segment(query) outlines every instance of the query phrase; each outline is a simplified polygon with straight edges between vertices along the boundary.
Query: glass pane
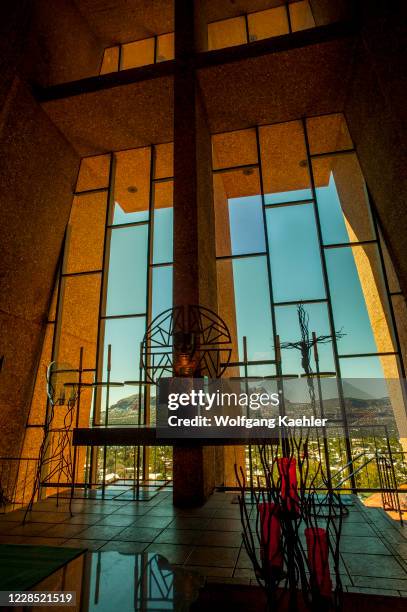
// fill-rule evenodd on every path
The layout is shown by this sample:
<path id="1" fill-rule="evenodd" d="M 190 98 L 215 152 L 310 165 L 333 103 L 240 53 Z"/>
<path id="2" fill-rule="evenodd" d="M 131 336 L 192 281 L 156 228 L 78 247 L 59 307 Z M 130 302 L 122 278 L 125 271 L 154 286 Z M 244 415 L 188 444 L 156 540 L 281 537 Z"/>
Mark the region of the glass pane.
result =
<path id="1" fill-rule="evenodd" d="M 240 258 L 233 261 L 217 261 L 219 312 L 230 330 L 235 347 L 233 359 L 243 359 L 243 336 L 247 336 L 248 356 L 249 360 L 268 360 L 273 358 L 273 337 L 266 257 L 254 257 L 250 258 Z"/>
<path id="2" fill-rule="evenodd" d="M 172 198 L 173 184 L 172 182 L 158 183 L 154 185 L 154 220 L 153 243 L 153 263 L 167 263 L 172 262 L 173 258 L 173 202 Z"/>
<path id="3" fill-rule="evenodd" d="M 253 129 L 248 129 L 213 135 L 212 138 L 212 146 L 213 168 L 216 169 L 236 167 L 242 165 L 257 164 L 258 160 L 256 136 L 256 131 Z"/>
<path id="4" fill-rule="evenodd" d="M 341 377 L 353 379 L 358 378 L 380 378 L 394 379 L 399 378 L 399 373 L 398 358 L 395 356 L 389 355 L 391 356 L 370 356 L 350 358 L 344 358 L 340 359 Z"/>
<path id="5" fill-rule="evenodd" d="M 96 345 L 97 341 L 100 291 L 100 274 L 90 274 L 63 278 L 61 282 L 61 301 L 62 307 L 60 320 L 57 333 L 57 348 L 55 360 L 78 367 L 80 347 L 84 347 L 84 359 L 83 363 L 85 368 L 95 368 Z"/>
<path id="6" fill-rule="evenodd" d="M 111 370 L 110 379 L 115 382 L 134 381 L 139 380 L 140 346 L 145 334 L 146 321 L 144 317 L 105 320 L 102 325 L 103 353 L 102 381 L 107 380 L 107 365 L 108 345 L 111 344 Z M 109 406 L 114 408 L 116 404 L 116 410 L 122 410 L 131 409 L 131 405 L 134 401 L 134 397 L 138 392 L 138 387 L 124 386 L 126 387 L 110 387 L 110 399 Z M 103 394 L 101 409 L 104 410 L 103 400 L 107 397 Z M 113 408 L 113 414 L 109 413 L 111 418 L 115 417 Z M 117 405 L 121 399 L 121 406 Z M 127 398 L 127 402 L 122 401 Z"/>
<path id="7" fill-rule="evenodd" d="M 106 216 L 107 193 L 103 192 L 74 196 L 67 234 L 63 273 L 72 273 L 99 270 L 102 268 L 103 251 Z"/>
<path id="8" fill-rule="evenodd" d="M 102 63 L 100 71 L 101 75 L 109 73 L 119 71 L 119 45 L 114 47 L 106 48 L 104 51 Z"/>
<path id="9" fill-rule="evenodd" d="M 157 41 L 157 52 L 156 61 L 160 62 L 174 59 L 174 33 L 169 33 L 164 35 L 158 36 Z"/>
<path id="10" fill-rule="evenodd" d="M 260 127 L 259 132 L 262 163 L 263 180 L 266 204 L 271 204 L 309 199 L 312 197 L 304 136 L 301 122 L 296 121 L 269 126 Z"/>
<path id="11" fill-rule="evenodd" d="M 267 228 L 269 240 L 271 271 L 273 286 L 273 293 L 275 302 L 325 298 L 325 295 L 317 232 L 313 207 L 310 203 L 283 207 L 274 207 L 267 209 Z"/>
<path id="12" fill-rule="evenodd" d="M 315 27 L 315 22 L 310 5 L 309 0 L 302 0 L 298 2 L 293 2 L 289 4 L 290 17 L 292 30 L 293 32 L 306 29 Z"/>
<path id="13" fill-rule="evenodd" d="M 385 425 L 393 438 L 392 433 L 401 438 L 407 438 L 407 418 L 405 392 L 403 382 L 399 380 L 401 374 L 398 357 L 392 355 L 374 356 L 340 359 L 342 378 L 350 378 L 344 384 L 345 395 L 359 399 L 359 405 L 355 406 L 353 401 L 348 408 L 357 424 L 361 423 L 360 413 L 364 402 L 366 412 L 370 417 L 363 419 L 366 424 L 376 421 L 375 433 L 382 432 L 383 438 L 385 437 Z M 378 415 L 377 420 L 368 414 L 372 409 L 372 398 L 376 402 L 375 411 Z M 351 389 L 347 391 L 347 384 Z M 391 405 L 392 412 L 388 411 Z M 363 379 L 368 379 L 364 384 Z"/>
<path id="14" fill-rule="evenodd" d="M 322 340 L 317 345 L 319 361 L 319 371 L 327 373 L 329 372 L 334 373 L 335 369 L 328 312 L 326 303 L 319 303 L 315 304 L 303 304 L 308 320 L 309 337 L 312 341 L 312 331 Z M 298 306 L 276 306 L 276 318 L 277 332 L 280 337 L 280 344 L 299 342 L 302 338 L 299 323 Z M 302 359 L 300 350 L 293 348 L 283 348 L 281 352 L 282 360 L 282 369 L 284 374 L 304 374 L 304 369 L 302 363 Z M 315 373 L 317 370 L 314 355 L 314 350 L 310 350 L 311 367 Z"/>
<path id="15" fill-rule="evenodd" d="M 245 17 L 238 17 L 208 24 L 208 50 L 220 49 L 223 48 L 247 43 Z"/>
<path id="16" fill-rule="evenodd" d="M 114 229 L 110 230 L 110 253 L 107 283 L 106 315 L 119 315 L 145 313 L 146 309 L 147 252 L 148 234 L 148 225 L 141 225 Z"/>
<path id="17" fill-rule="evenodd" d="M 375 245 L 360 246 L 329 249 L 325 251 L 334 318 L 336 330 L 341 330 L 346 335 L 338 341 L 338 350 L 340 354 L 356 354 L 394 351 L 392 326 L 388 307 L 377 249 Z"/>
<path id="18" fill-rule="evenodd" d="M 113 211 L 111 211 L 112 220 L 112 224 L 122 224 L 147 220 L 149 213 L 150 179 L 150 167 L 151 149 L 149 147 L 120 152 L 115 154 L 116 166 L 115 173 L 114 194 Z"/>
<path id="19" fill-rule="evenodd" d="M 265 251 L 265 245 L 262 203 L 260 192 L 259 172 L 257 168 L 214 173 L 214 192 L 216 236 L 216 251 L 218 256 Z"/>
<path id="20" fill-rule="evenodd" d="M 121 69 L 127 69 L 146 65 L 154 63 L 154 38 L 145 39 L 122 45 Z"/>
<path id="21" fill-rule="evenodd" d="M 94 189 L 107 188 L 109 184 L 110 155 L 99 155 L 99 156 L 83 158 L 80 165 L 80 169 L 77 182 L 76 191 L 79 192 Z"/>
<path id="22" fill-rule="evenodd" d="M 151 318 L 152 320 L 165 310 L 172 307 L 173 301 L 172 297 L 173 275 L 173 266 L 164 266 L 153 268 L 152 277 L 152 309 Z"/>
<path id="23" fill-rule="evenodd" d="M 306 121 L 309 144 L 311 154 L 328 153 L 341 150 L 352 149 L 353 145 L 347 126 L 346 121 L 343 115 L 338 113 L 338 114 L 327 115 L 309 118 Z"/>
<path id="24" fill-rule="evenodd" d="M 249 38 L 250 42 L 271 37 L 289 33 L 288 21 L 286 8 L 283 6 L 279 7 L 273 8 L 264 11 L 248 14 Z"/>
<path id="25" fill-rule="evenodd" d="M 312 161 L 317 201 L 324 244 L 335 244 L 370 240 L 375 238 L 365 184 L 358 161 L 354 153 L 320 157 Z"/>
<path id="26" fill-rule="evenodd" d="M 172 177 L 174 173 L 173 170 L 173 143 L 167 143 L 163 144 L 155 145 L 154 149 L 155 153 L 154 174 L 154 179 L 160 179 L 165 178 Z"/>

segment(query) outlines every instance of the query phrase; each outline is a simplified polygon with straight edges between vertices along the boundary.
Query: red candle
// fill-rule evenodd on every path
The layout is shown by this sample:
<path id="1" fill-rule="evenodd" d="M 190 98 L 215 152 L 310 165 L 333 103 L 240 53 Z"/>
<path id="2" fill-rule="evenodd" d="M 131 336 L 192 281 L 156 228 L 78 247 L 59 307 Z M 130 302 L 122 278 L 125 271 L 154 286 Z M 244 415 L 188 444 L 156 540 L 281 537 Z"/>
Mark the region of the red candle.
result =
<path id="1" fill-rule="evenodd" d="M 297 487 L 296 460 L 292 458 L 283 457 L 278 459 L 278 470 L 281 477 L 281 497 L 283 502 L 289 511 L 294 511 L 298 513 L 299 509 L 299 499 Z"/>
<path id="2" fill-rule="evenodd" d="M 272 567 L 276 569 L 281 569 L 283 565 L 283 560 L 281 548 L 281 528 L 279 514 L 279 506 L 273 503 L 267 502 L 258 504 L 258 509 L 260 517 L 261 531 L 261 552 L 265 560 L 269 562 Z"/>
<path id="3" fill-rule="evenodd" d="M 308 558 L 310 566 L 311 574 L 315 581 L 319 589 L 321 596 L 326 597 L 331 597 L 332 583 L 330 575 L 329 562 L 327 533 L 325 529 L 321 528 L 305 528 L 305 535 L 307 544 Z"/>

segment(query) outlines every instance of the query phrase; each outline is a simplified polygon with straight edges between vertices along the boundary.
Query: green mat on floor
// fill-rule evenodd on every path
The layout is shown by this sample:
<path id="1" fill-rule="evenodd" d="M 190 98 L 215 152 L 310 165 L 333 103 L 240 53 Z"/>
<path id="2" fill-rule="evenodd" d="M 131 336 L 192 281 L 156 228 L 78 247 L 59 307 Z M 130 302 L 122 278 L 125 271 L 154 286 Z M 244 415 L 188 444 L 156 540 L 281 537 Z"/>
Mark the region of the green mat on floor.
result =
<path id="1" fill-rule="evenodd" d="M 81 549 L 41 546 L 11 545 L 5 544 L 0 546 L 0 590 L 25 590 L 31 588 L 62 567 L 79 555 L 85 551 Z"/>

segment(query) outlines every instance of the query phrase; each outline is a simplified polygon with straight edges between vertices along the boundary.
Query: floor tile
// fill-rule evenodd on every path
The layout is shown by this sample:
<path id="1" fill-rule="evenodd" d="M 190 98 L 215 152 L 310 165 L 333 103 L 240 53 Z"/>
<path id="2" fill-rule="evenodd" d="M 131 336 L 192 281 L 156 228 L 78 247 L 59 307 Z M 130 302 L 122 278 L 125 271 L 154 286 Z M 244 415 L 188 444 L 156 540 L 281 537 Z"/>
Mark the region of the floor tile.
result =
<path id="1" fill-rule="evenodd" d="M 33 546 L 51 546 L 58 547 L 62 545 L 65 539 L 64 537 L 56 538 L 58 537 L 53 538 L 49 538 L 44 536 L 29 537 L 25 538 L 25 544 Z"/>
<path id="2" fill-rule="evenodd" d="M 65 520 L 63 524 L 70 524 L 75 525 L 73 524 L 86 525 L 92 525 L 101 521 L 105 518 L 106 515 L 96 514 L 83 513 L 79 513 Z"/>
<path id="3" fill-rule="evenodd" d="M 85 526 L 76 524 L 77 525 L 70 525 L 65 523 L 61 523 L 63 524 L 52 525 L 44 532 L 47 537 L 62 537 L 65 539 L 75 537 L 82 532 Z"/>
<path id="4" fill-rule="evenodd" d="M 115 538 L 123 531 L 123 527 L 119 526 L 111 526 L 93 525 L 93 526 L 85 528 L 80 534 L 81 539 L 86 539 L 109 540 Z"/>
<path id="5" fill-rule="evenodd" d="M 133 524 L 137 517 L 130 515 L 125 515 L 114 513 L 116 514 L 105 515 L 95 524 L 100 525 L 118 526 L 127 527 Z"/>
<path id="6" fill-rule="evenodd" d="M 201 530 L 206 529 L 209 523 L 209 519 L 205 518 L 193 517 L 177 517 L 170 523 L 169 527 L 173 529 L 186 529 Z"/>
<path id="7" fill-rule="evenodd" d="M 106 540 L 98 540 L 76 539 L 67 539 L 62 544 L 63 547 L 76 548 L 81 548 L 91 550 L 98 550 L 106 544 Z"/>
<path id="8" fill-rule="evenodd" d="M 179 515 L 179 512 L 171 506 L 170 505 L 160 506 L 162 505 L 157 505 L 148 510 L 146 514 L 147 516 L 164 517 L 168 517 L 173 518 Z"/>
<path id="9" fill-rule="evenodd" d="M 118 513 L 116 514 L 135 516 L 135 517 L 144 515 L 152 508 L 145 504 L 130 503 L 122 508 L 117 508 L 112 515 Z"/>
<path id="10" fill-rule="evenodd" d="M 14 536 L 10 534 L 6 535 L 0 535 L 0 544 L 11 544 L 15 545 L 22 544 L 26 544 L 27 542 L 27 537 L 21 536 Z"/>
<path id="11" fill-rule="evenodd" d="M 240 511 L 239 506 L 227 506 L 220 508 L 216 509 L 214 516 L 214 518 L 219 519 L 230 519 L 228 518 L 236 519 L 240 521 Z"/>
<path id="12" fill-rule="evenodd" d="M 407 542 L 398 542 L 396 543 L 392 543 L 391 545 L 392 549 L 404 559 L 407 559 Z"/>
<path id="13" fill-rule="evenodd" d="M 379 595 L 397 597 L 399 596 L 399 592 L 394 589 L 386 589 L 374 588 L 360 587 L 347 586 L 347 591 L 352 593 L 361 593 L 369 595 Z"/>
<path id="14" fill-rule="evenodd" d="M 236 568 L 243 569 L 249 569 L 253 570 L 253 564 L 245 549 L 243 547 L 240 551 L 237 561 Z M 260 560 L 260 556 L 258 556 L 259 561 Z"/>
<path id="15" fill-rule="evenodd" d="M 403 578 L 407 579 L 407 574 L 392 556 L 378 555 L 371 555 L 348 553 L 343 553 L 342 556 L 344 562 L 351 577 L 359 576 L 403 579 Z"/>
<path id="16" fill-rule="evenodd" d="M 159 543 L 153 542 L 146 550 L 146 552 L 150 553 L 155 553 L 160 555 L 166 558 L 170 563 L 179 564 L 183 564 L 193 550 L 192 546 L 183 545 L 179 545 Z"/>
<path id="17" fill-rule="evenodd" d="M 214 531 L 203 531 L 202 534 L 197 543 L 198 545 L 215 546 L 219 546 L 239 548 L 242 544 L 242 538 L 241 533 L 233 531 L 228 532 Z"/>
<path id="18" fill-rule="evenodd" d="M 250 578 L 240 577 L 216 576 L 206 576 L 206 582 L 209 583 L 225 584 L 244 585 L 250 585 Z"/>
<path id="19" fill-rule="evenodd" d="M 232 577 L 233 568 L 231 567 L 201 566 L 191 565 L 185 564 L 183 567 L 184 569 L 197 572 L 200 576 L 213 576 Z"/>
<path id="20" fill-rule="evenodd" d="M 232 519 L 212 518 L 207 526 L 208 530 L 232 531 L 242 532 L 242 525 L 240 520 L 236 519 Z"/>
<path id="21" fill-rule="evenodd" d="M 140 553 L 144 551 L 149 544 L 146 542 L 139 542 L 125 541 L 111 540 L 104 545 L 100 550 L 102 551 L 116 551 L 125 554 L 133 554 Z"/>
<path id="22" fill-rule="evenodd" d="M 136 518 L 134 522 L 134 526 L 146 527 L 151 528 L 163 529 L 170 525 L 173 521 L 172 517 L 158 516 L 150 516 L 150 513 L 141 517 Z"/>
<path id="23" fill-rule="evenodd" d="M 15 528 L 20 524 L 20 522 L 10 521 L 1 521 L 0 524 L 0 535 L 7 535 Z"/>
<path id="24" fill-rule="evenodd" d="M 200 540 L 202 536 L 205 532 L 196 530 L 187 530 L 175 529 L 167 528 L 158 535 L 154 541 L 157 543 L 182 544 L 193 544 Z"/>
<path id="25" fill-rule="evenodd" d="M 233 574 L 233 578 L 238 578 L 255 579 L 255 574 L 253 570 L 254 569 L 246 568 L 236 568 Z"/>
<path id="26" fill-rule="evenodd" d="M 355 586 L 358 586 L 372 588 L 379 588 L 388 589 L 403 590 L 407 591 L 407 579 L 403 580 L 403 579 L 384 578 L 378 577 L 353 576 L 352 579 Z"/>
<path id="27" fill-rule="evenodd" d="M 375 536 L 376 534 L 374 530 L 373 530 L 371 526 L 365 523 L 360 524 L 358 523 L 346 523 L 344 522 L 342 526 L 342 530 L 341 534 L 344 536 L 348 535 L 358 537 Z"/>
<path id="28" fill-rule="evenodd" d="M 26 522 L 56 523 L 59 523 L 71 517 L 70 513 L 64 512 L 38 512 L 35 511 L 28 513 Z"/>
<path id="29" fill-rule="evenodd" d="M 80 513 L 93 514 L 106 515 L 112 512 L 108 509 L 104 509 L 98 505 L 93 504 L 95 503 L 88 504 L 81 504 L 72 506 L 72 510 L 73 516 Z M 123 510 L 124 512 L 124 507 Z"/>
<path id="30" fill-rule="evenodd" d="M 205 519 L 213 518 L 218 509 L 219 508 L 210 508 L 205 505 L 204 507 L 196 508 L 177 509 L 177 516 L 181 517 L 202 518 L 207 518 Z"/>
<path id="31" fill-rule="evenodd" d="M 122 530 L 119 535 L 113 538 L 122 541 L 129 541 L 148 542 L 150 543 L 154 541 L 157 536 L 161 533 L 160 529 L 149 528 L 143 527 L 134 526 L 130 526 Z"/>
<path id="32" fill-rule="evenodd" d="M 50 524 L 46 523 L 33 523 L 29 522 L 31 523 L 19 524 L 14 526 L 9 532 L 13 535 L 19 535 L 30 536 L 39 535 L 45 532 L 50 528 Z"/>
<path id="33" fill-rule="evenodd" d="M 390 551 L 383 542 L 383 541 L 378 538 L 372 537 L 370 538 L 362 537 L 342 536 L 340 540 L 340 551 L 346 553 L 379 554 L 389 555 Z"/>
<path id="34" fill-rule="evenodd" d="M 192 551 L 186 562 L 187 565 L 213 566 L 220 567 L 234 567 L 238 557 L 238 549 L 222 547 L 216 547 L 197 546 Z"/>

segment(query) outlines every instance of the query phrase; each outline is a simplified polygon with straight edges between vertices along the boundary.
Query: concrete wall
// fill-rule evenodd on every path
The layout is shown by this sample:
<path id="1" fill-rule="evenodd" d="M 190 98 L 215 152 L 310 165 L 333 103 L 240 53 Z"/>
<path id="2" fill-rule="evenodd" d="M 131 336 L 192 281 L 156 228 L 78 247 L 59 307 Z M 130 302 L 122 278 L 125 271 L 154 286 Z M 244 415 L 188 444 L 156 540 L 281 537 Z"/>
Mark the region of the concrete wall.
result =
<path id="1" fill-rule="evenodd" d="M 0 374 L 0 456 L 18 456 L 22 443 L 37 362 L 39 356 L 57 264 L 71 205 L 79 158 L 35 101 L 26 85 L 15 75 L 1 112 L 0 131 L 0 157 L 2 161 L 0 169 L 0 355 L 4 355 L 3 369 Z"/>
<path id="2" fill-rule="evenodd" d="M 403 290 L 407 291 L 407 262 L 405 240 L 407 229 L 407 217 L 405 212 L 406 175 L 405 170 L 407 161 L 406 146 L 402 139 L 402 131 L 406 118 L 404 65 L 402 59 L 404 55 L 405 25 L 401 3 L 372 2 L 364 1 L 361 5 L 362 30 L 353 64 L 353 76 L 345 104 L 345 113 L 351 135 L 355 145 L 364 175 L 371 192 L 391 255 Z"/>
<path id="3" fill-rule="evenodd" d="M 35 0 L 33 8 L 29 34 L 27 38 L 26 49 L 21 66 L 21 71 L 29 82 L 43 87 L 59 83 L 77 80 L 99 74 L 103 52 L 103 46 L 75 5 L 71 0 Z"/>
<path id="4" fill-rule="evenodd" d="M 0 6 L 1 37 L 0 50 L 0 157 L 2 161 L 0 168 L 0 356 L 5 356 L 0 376 L 0 456 L 20 456 L 37 364 L 40 357 L 50 299 L 66 224 L 68 220 L 80 158 L 32 96 L 29 85 L 44 86 L 97 74 L 102 55 L 102 46 L 74 4 L 71 0 L 20 0 L 5 0 Z"/>
<path id="5" fill-rule="evenodd" d="M 1 38 L 0 46 L 1 56 L 0 63 L 2 88 L 0 85 L 0 93 L 6 94 L 16 70 L 27 82 L 40 86 L 44 86 L 80 79 L 98 74 L 103 54 L 103 46 L 75 5 L 72 0 L 22 0 L 18 2 L 14 0 L 4 0 L 0 5 Z"/>

